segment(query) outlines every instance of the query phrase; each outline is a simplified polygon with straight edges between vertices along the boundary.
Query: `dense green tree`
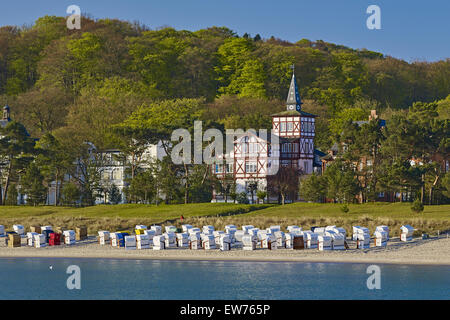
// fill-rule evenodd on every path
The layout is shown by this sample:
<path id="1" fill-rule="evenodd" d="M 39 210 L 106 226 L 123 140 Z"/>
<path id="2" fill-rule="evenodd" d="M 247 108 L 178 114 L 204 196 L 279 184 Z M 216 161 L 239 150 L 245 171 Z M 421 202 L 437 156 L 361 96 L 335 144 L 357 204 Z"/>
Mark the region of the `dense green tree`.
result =
<path id="1" fill-rule="evenodd" d="M 377 192 L 386 191 L 414 196 L 420 189 L 420 200 L 431 204 L 446 201 L 444 160 L 448 159 L 449 149 L 448 133 L 450 78 L 450 59 L 433 62 L 408 62 L 363 49 L 357 50 L 341 45 L 304 39 L 294 43 L 273 37 L 263 40 L 258 35 L 241 37 L 227 27 L 213 27 L 196 31 L 177 30 L 168 27 L 152 30 L 142 25 L 114 19 L 94 19 L 82 16 L 82 30 L 67 30 L 64 17 L 44 16 L 30 26 L 0 28 L 0 102 L 12 105 L 12 118 L 24 124 L 33 138 L 41 138 L 36 149 L 29 135 L 21 136 L 18 125 L 9 133 L 3 130 L 0 149 L 1 167 L 1 204 L 5 201 L 9 184 L 18 183 L 29 163 L 34 160 L 44 178 L 43 183 L 47 187 L 54 182 L 61 189 L 64 174 L 77 174 L 80 181 L 73 177 L 84 204 L 92 204 L 96 196 L 102 159 L 96 159 L 86 151 L 87 142 L 93 143 L 97 150 L 116 148 L 121 149 L 127 168 L 127 183 L 131 185 L 135 177 L 148 171 L 142 161 L 142 152 L 147 144 L 168 141 L 174 129 L 185 128 L 192 132 L 194 120 L 204 120 L 204 127 L 271 129 L 271 115 L 285 109 L 284 102 L 294 66 L 304 110 L 317 115 L 315 145 L 326 152 L 336 141 L 340 149 L 338 156 L 349 169 L 353 170 L 363 201 L 375 200 Z M 154 192 L 136 195 L 136 201 L 153 201 L 167 194 L 166 202 L 185 201 L 207 201 L 206 190 L 216 182 L 203 180 L 202 168 L 189 163 L 177 166 L 161 161 L 151 175 L 157 177 Z M 370 109 L 376 109 L 388 122 L 382 130 L 375 120 L 359 126 L 353 121 L 366 120 Z M 350 192 L 339 190 L 333 187 L 341 200 L 349 201 Z M 81 163 L 81 171 L 75 171 L 76 162 Z M 172 146 L 164 143 L 168 155 Z M 61 193 L 57 189 L 57 203 Z"/>
<path id="2" fill-rule="evenodd" d="M 29 137 L 28 133 L 23 125 L 14 121 L 10 121 L 4 128 L 0 128 L 0 190 L 0 202 L 3 206 L 5 203 L 6 197 L 10 183 L 14 180 L 18 181 L 18 176 L 23 169 L 32 161 L 34 150 L 34 140 Z"/>
<path id="3" fill-rule="evenodd" d="M 346 108 L 336 114 L 330 121 L 330 129 L 331 133 L 337 136 L 342 132 L 344 124 L 349 121 L 367 120 L 367 112 L 360 108 Z"/>
<path id="4" fill-rule="evenodd" d="M 340 160 L 336 160 L 327 169 L 324 174 L 326 180 L 327 190 L 327 198 L 332 199 L 334 202 L 343 203 L 353 202 L 353 200 L 359 191 L 357 178 L 354 170 L 351 166 Z"/>
<path id="5" fill-rule="evenodd" d="M 108 195 L 108 199 L 110 204 L 119 204 L 122 200 L 122 195 L 120 191 L 116 185 L 114 184 L 112 184 L 108 189 L 107 191 Z"/>
<path id="6" fill-rule="evenodd" d="M 312 174 L 309 176 L 301 179 L 300 190 L 300 196 L 308 201 L 319 202 L 323 202 L 327 194 L 327 181 L 326 176 L 316 174 Z"/>
<path id="7" fill-rule="evenodd" d="M 283 206 L 286 202 L 286 198 L 290 195 L 292 199 L 298 193 L 298 189 L 300 173 L 298 169 L 290 167 L 280 166 L 276 174 L 268 177 L 268 184 L 270 187 L 267 192 L 270 194 L 279 196 L 280 201 Z"/>
<path id="8" fill-rule="evenodd" d="M 38 166 L 33 162 L 25 169 L 25 172 L 22 176 L 20 181 L 21 185 L 21 192 L 27 196 L 26 200 L 28 204 L 35 206 L 44 203 L 46 199 L 47 193 L 48 188 L 43 184 L 44 178 L 40 171 Z"/>
<path id="9" fill-rule="evenodd" d="M 16 183 L 12 183 L 9 187 L 8 192 L 6 199 L 6 203 L 5 204 L 9 206 L 14 206 L 18 204 L 18 192 Z"/>
<path id="10" fill-rule="evenodd" d="M 314 88 L 310 89 L 310 94 L 318 101 L 329 106 L 332 113 L 338 112 L 344 108 L 353 104 L 358 99 L 364 97 L 364 92 L 368 85 L 368 72 L 362 60 L 356 55 L 351 52 L 332 52 L 330 65 L 324 68 L 314 83 Z"/>
<path id="11" fill-rule="evenodd" d="M 32 136 L 39 137 L 65 125 L 65 120 L 68 112 L 68 108 L 71 101 L 70 97 L 61 89 L 57 87 L 45 87 L 41 89 L 33 89 L 19 95 L 18 96 L 14 103 L 14 111 L 15 119 L 22 122 Z"/>
<path id="12" fill-rule="evenodd" d="M 254 48 L 253 42 L 251 40 L 243 38 L 229 38 L 219 47 L 217 52 L 218 58 L 218 64 L 215 69 L 215 70 L 218 75 L 219 87 L 218 92 L 221 94 L 238 94 L 242 88 L 243 82 L 238 80 L 241 78 L 244 67 L 249 60 L 251 53 Z M 252 67 L 250 63 L 247 67 L 247 71 Z M 261 68 L 254 64 L 253 67 Z M 258 75 L 254 75 L 254 77 L 258 77 Z"/>
<path id="13" fill-rule="evenodd" d="M 40 169 L 45 181 L 45 184 L 49 187 L 51 182 L 55 181 L 55 205 L 59 205 L 60 201 L 60 190 L 64 180 L 64 176 L 72 166 L 74 161 L 74 155 L 70 153 L 66 147 L 61 142 L 61 141 L 51 134 L 49 133 L 41 138 L 36 144 L 37 153 L 36 162 Z"/>
<path id="14" fill-rule="evenodd" d="M 64 184 L 63 188 L 62 189 L 62 195 L 63 201 L 65 205 L 76 205 L 76 203 L 80 200 L 81 194 L 77 184 L 71 181 L 69 182 Z"/>
<path id="15" fill-rule="evenodd" d="M 130 202 L 151 203 L 157 200 L 157 190 L 158 184 L 156 180 L 157 172 L 154 171 L 157 167 L 153 166 L 150 169 L 144 170 L 132 179 L 130 184 L 127 190 L 128 196 L 128 201 Z"/>

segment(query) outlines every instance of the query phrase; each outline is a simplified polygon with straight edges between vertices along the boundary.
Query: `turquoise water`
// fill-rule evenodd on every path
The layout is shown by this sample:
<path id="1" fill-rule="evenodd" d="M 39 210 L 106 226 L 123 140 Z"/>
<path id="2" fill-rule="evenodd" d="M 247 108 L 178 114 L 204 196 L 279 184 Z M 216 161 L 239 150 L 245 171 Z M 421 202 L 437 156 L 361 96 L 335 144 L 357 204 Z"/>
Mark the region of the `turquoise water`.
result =
<path id="1" fill-rule="evenodd" d="M 89 259 L 55 258 L 0 258 L 0 299 L 198 299 L 450 299 L 450 266 L 402 265 L 379 265 L 381 269 L 381 290 L 368 290 L 366 282 L 370 275 L 366 273 L 368 264 L 282 262 L 189 261 L 142 260 Z M 67 290 L 66 281 L 69 276 L 66 272 L 68 265 L 78 265 L 81 270 L 81 290 Z"/>

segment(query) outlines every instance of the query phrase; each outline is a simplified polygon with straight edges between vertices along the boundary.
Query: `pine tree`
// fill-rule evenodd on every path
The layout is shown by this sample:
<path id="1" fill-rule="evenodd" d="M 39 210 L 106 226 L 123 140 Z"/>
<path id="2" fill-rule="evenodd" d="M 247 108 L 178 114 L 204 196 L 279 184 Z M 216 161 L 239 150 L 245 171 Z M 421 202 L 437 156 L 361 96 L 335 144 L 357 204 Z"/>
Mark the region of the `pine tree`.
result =
<path id="1" fill-rule="evenodd" d="M 112 184 L 108 191 L 109 195 L 109 202 L 112 204 L 117 204 L 121 202 L 122 200 L 122 196 L 120 192 L 120 191 L 115 184 Z"/>
<path id="2" fill-rule="evenodd" d="M 22 188 L 23 192 L 27 197 L 27 203 L 35 206 L 44 202 L 45 202 L 47 193 L 47 188 L 43 184 L 44 178 L 39 169 L 35 163 L 31 163 L 26 170 L 26 173 L 22 176 L 21 183 Z"/>

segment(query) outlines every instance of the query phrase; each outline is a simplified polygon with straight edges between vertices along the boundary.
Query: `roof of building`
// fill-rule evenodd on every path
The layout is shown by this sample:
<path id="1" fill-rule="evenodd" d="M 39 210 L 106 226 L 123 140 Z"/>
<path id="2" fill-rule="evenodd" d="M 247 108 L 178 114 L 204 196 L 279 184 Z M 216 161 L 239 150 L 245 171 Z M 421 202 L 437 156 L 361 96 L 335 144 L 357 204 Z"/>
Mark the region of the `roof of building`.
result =
<path id="1" fill-rule="evenodd" d="M 289 110 L 289 106 L 294 106 L 291 110 L 293 109 L 296 110 L 300 110 L 302 102 L 299 95 L 297 83 L 295 75 L 295 73 L 293 72 L 289 89 L 287 98 L 286 103 L 288 107 L 287 109 Z"/>
<path id="2" fill-rule="evenodd" d="M 271 116 L 299 116 L 316 117 L 316 115 L 306 112 L 301 110 L 301 105 L 304 103 L 301 101 L 294 70 L 293 72 L 286 101 L 286 111 L 276 113 Z M 294 69 L 293 65 L 291 69 Z"/>
<path id="3" fill-rule="evenodd" d="M 318 116 L 304 111 L 302 110 L 299 111 L 295 110 L 289 110 L 287 111 L 283 111 L 278 113 L 272 114 L 272 117 L 277 116 L 303 116 L 316 117 Z"/>
<path id="4" fill-rule="evenodd" d="M 328 154 L 326 153 L 325 153 L 317 149 L 314 149 L 314 154 L 320 156 L 318 157 L 322 157 L 326 155 Z"/>
<path id="5" fill-rule="evenodd" d="M 321 159 L 323 159 L 321 158 L 327 155 L 327 154 L 317 149 L 314 149 L 314 156 L 318 155 L 319 160 L 318 161 L 316 157 L 314 157 L 313 164 L 314 167 L 321 167 L 322 163 Z"/>

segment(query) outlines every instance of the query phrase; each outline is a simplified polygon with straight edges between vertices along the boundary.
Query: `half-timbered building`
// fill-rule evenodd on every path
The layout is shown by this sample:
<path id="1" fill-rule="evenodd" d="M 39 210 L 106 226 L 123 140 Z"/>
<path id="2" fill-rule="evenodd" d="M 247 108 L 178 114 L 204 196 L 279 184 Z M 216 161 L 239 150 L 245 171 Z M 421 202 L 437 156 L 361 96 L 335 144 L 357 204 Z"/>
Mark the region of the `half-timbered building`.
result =
<path id="1" fill-rule="evenodd" d="M 315 151 L 314 147 L 315 127 L 315 115 L 303 111 L 301 107 L 302 103 L 299 93 L 295 75 L 293 73 L 286 102 L 286 110 L 272 115 L 272 132 L 266 136 L 250 131 L 238 136 L 234 142 L 234 150 L 222 157 L 224 164 L 215 164 L 215 175 L 224 182 L 224 189 L 234 183 L 235 187 L 235 193 L 246 193 L 250 202 L 256 202 L 255 192 L 257 189 L 266 191 L 268 195 L 266 201 L 277 201 L 278 198 L 273 199 L 269 177 L 274 175 L 279 167 L 289 167 L 297 169 L 300 174 L 311 174 L 314 169 Z M 225 201 L 224 192 L 213 191 L 213 202 Z M 288 201 L 296 201 L 300 200 L 298 193 L 290 196 Z"/>

